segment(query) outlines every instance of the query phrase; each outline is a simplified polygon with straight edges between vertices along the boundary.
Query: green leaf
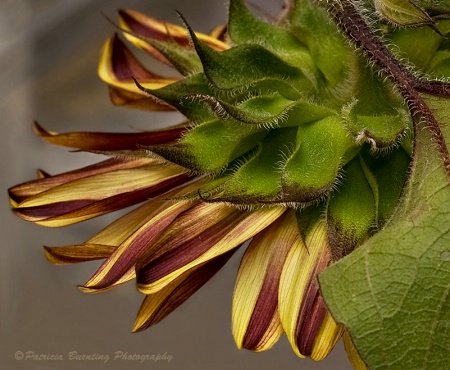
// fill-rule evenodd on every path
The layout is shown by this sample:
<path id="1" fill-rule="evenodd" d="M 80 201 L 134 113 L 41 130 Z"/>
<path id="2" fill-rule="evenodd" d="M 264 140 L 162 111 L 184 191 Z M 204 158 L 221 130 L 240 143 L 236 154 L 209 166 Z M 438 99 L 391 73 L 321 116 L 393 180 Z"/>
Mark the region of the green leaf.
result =
<path id="1" fill-rule="evenodd" d="M 440 370 L 450 368 L 450 188 L 448 174 L 444 168 L 441 154 L 429 130 L 419 126 L 415 133 L 415 148 L 410 176 L 399 206 L 385 228 L 348 256 L 324 271 L 320 276 L 321 289 L 325 300 L 334 318 L 347 327 L 358 351 L 371 370 L 402 369 Z M 425 96 L 425 99 L 443 128 L 447 141 L 450 137 L 450 108 L 448 100 Z"/>

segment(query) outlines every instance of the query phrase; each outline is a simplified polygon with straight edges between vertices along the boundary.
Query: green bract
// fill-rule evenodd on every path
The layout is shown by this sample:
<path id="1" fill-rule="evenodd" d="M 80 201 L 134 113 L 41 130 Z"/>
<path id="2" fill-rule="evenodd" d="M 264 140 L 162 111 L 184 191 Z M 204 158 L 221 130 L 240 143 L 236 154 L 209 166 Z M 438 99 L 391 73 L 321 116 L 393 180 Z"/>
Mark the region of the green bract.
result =
<path id="1" fill-rule="evenodd" d="M 326 12 L 310 1 L 298 1 L 294 10 L 279 26 L 268 23 L 254 16 L 244 5 L 243 1 L 237 0 L 230 3 L 229 35 L 233 46 L 228 50 L 219 52 L 204 44 L 189 31 L 203 70 L 197 73 L 190 63 L 185 63 L 171 50 L 162 47 L 158 49 L 183 72 L 187 70 L 193 71 L 185 79 L 157 90 L 142 89 L 176 107 L 193 123 L 193 128 L 174 145 L 147 147 L 149 151 L 190 169 L 196 173 L 220 176 L 216 188 L 210 184 L 199 190 L 206 200 L 253 206 L 269 204 L 287 204 L 299 207 L 331 199 L 342 182 L 349 183 L 348 175 L 370 186 L 367 195 L 374 202 L 372 214 L 362 226 L 353 213 L 344 210 L 343 221 L 336 214 L 336 222 L 358 239 L 367 234 L 373 225 L 381 224 L 395 205 L 395 202 L 385 203 L 379 201 L 378 180 L 366 164 L 360 165 L 364 158 L 376 158 L 381 162 L 389 163 L 392 156 L 408 157 L 400 144 L 408 148 L 410 144 L 404 142 L 411 125 L 407 109 L 391 87 L 366 71 L 366 61 L 356 54 L 331 22 Z M 359 208 L 361 194 L 348 191 L 349 209 Z M 406 161 L 400 173 L 405 174 Z M 337 198 L 332 204 L 340 202 Z M 385 210 L 388 203 L 390 211 Z"/>

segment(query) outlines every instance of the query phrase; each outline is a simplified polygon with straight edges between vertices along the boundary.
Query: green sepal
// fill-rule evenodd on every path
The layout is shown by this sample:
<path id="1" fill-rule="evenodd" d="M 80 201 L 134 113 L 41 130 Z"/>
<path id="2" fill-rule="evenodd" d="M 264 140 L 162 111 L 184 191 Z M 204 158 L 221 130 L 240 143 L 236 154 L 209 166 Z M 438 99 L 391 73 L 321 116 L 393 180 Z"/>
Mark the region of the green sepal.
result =
<path id="1" fill-rule="evenodd" d="M 224 187 L 230 176 L 230 172 L 224 169 L 224 172 L 217 176 L 213 179 L 207 182 L 203 185 L 196 191 L 188 194 L 184 196 L 185 199 L 192 200 L 201 200 L 207 202 L 213 202 L 217 201 L 217 196 L 223 191 Z"/>
<path id="2" fill-rule="evenodd" d="M 323 7 L 319 6 L 318 2 L 310 0 L 295 0 L 292 10 L 288 16 L 288 28 L 302 43 L 306 44 L 316 67 L 320 71 L 318 76 L 321 76 L 316 98 L 321 102 L 330 101 L 334 102 L 338 99 L 344 100 L 349 98 L 351 93 L 351 87 L 354 76 L 357 75 L 357 58 L 353 50 L 334 24 Z"/>
<path id="3" fill-rule="evenodd" d="M 318 121 L 298 126 L 296 148 L 287 161 L 283 169 L 282 183 L 284 196 L 294 202 L 309 202 L 319 199 L 335 187 L 339 172 L 344 165 L 356 155 L 359 149 L 355 144 L 353 139 L 349 137 L 348 131 L 344 128 L 341 118 L 336 115 L 332 115 Z"/>
<path id="4" fill-rule="evenodd" d="M 262 20 L 253 15 L 245 5 L 243 0 L 230 0 L 229 13 L 228 32 L 231 39 L 236 45 L 241 44 L 256 44 L 260 45 L 274 53 L 288 63 L 300 69 L 310 80 L 316 86 L 318 71 L 306 45 L 299 40 L 294 34 L 278 25 L 273 25 Z"/>
<path id="5" fill-rule="evenodd" d="M 376 197 L 362 167 L 359 156 L 356 156 L 343 168 L 344 176 L 339 186 L 338 191 L 332 194 L 328 202 L 327 213 L 328 234 L 333 260 L 336 261 L 348 254 L 364 239 L 368 236 L 370 229 L 375 223 L 377 210 Z"/>
<path id="6" fill-rule="evenodd" d="M 401 26 L 409 26 L 430 25 L 434 24 L 434 22 L 427 12 L 409 0 L 374 0 L 375 6 L 379 14 L 380 14 L 386 19 L 391 22 Z"/>
<path id="7" fill-rule="evenodd" d="M 202 43 L 196 36 L 194 32 L 189 28 L 190 35 L 203 66 L 204 72 L 210 82 L 218 88 L 228 90 L 241 90 L 263 79 L 272 78 L 288 81 L 296 88 L 308 91 L 312 89 L 311 83 L 299 69 L 287 63 L 273 53 L 261 46 L 256 44 L 246 45 L 239 45 L 228 50 L 219 52 Z"/>
<path id="8" fill-rule="evenodd" d="M 450 0 L 413 0 L 414 4 L 419 7 L 420 7 L 426 11 L 431 15 L 433 16 L 446 15 L 450 14 Z"/>
<path id="9" fill-rule="evenodd" d="M 213 93 L 208 84 L 208 81 L 203 73 L 199 73 L 187 77 L 179 81 L 158 89 L 147 89 L 137 83 L 138 87 L 143 91 L 171 105 L 193 122 L 201 122 L 213 119 L 214 118 L 209 109 L 201 102 L 192 98 L 195 94 L 202 94 L 209 95 Z"/>
<path id="10" fill-rule="evenodd" d="M 288 83 L 279 79 L 269 78 L 265 78 L 258 81 L 247 87 L 244 92 L 240 93 L 239 92 L 234 96 L 238 97 L 242 96 L 244 99 L 249 97 L 247 96 L 262 95 L 269 95 L 275 93 L 280 95 L 289 100 L 295 100 L 300 99 L 304 97 L 304 93 L 301 92 Z"/>
<path id="11" fill-rule="evenodd" d="M 283 129 L 275 129 L 259 144 L 256 153 L 239 167 L 233 175 L 228 180 L 220 197 L 223 201 L 234 202 L 240 204 L 252 204 L 283 203 L 281 191 L 281 174 L 280 167 L 286 154 L 282 152 L 283 148 L 295 145 L 296 128 L 285 128 Z"/>
<path id="12" fill-rule="evenodd" d="M 361 115 L 357 114 L 357 102 L 352 103 L 343 108 L 342 115 L 347 129 L 353 136 L 359 145 L 365 142 L 369 143 L 373 150 L 389 147 L 398 144 L 404 136 L 410 124 L 410 116 L 407 111 L 400 109 L 397 110 L 397 114 L 389 115 Z"/>
<path id="13" fill-rule="evenodd" d="M 379 231 L 392 215 L 398 203 L 407 179 L 408 168 L 410 164 L 410 157 L 401 147 L 384 156 L 375 156 L 371 154 L 369 150 L 364 149 L 360 151 L 360 156 L 362 165 L 376 198 L 377 208 L 377 214 L 376 227 Z"/>
<path id="14" fill-rule="evenodd" d="M 392 83 L 388 80 L 382 79 L 380 75 L 372 73 L 367 66 L 367 62 L 360 57 L 358 64 L 359 71 L 357 73 L 358 79 L 354 85 L 354 89 L 352 93 L 352 100 L 342 109 L 345 116 L 345 111 L 351 108 L 355 114 L 365 116 L 398 115 L 398 108 L 407 109 L 402 98 L 397 93 Z"/>
<path id="15" fill-rule="evenodd" d="M 306 236 L 310 231 L 316 224 L 326 213 L 326 203 L 324 202 L 322 203 L 296 209 L 296 216 L 299 234 L 304 238 L 306 238 Z"/>
<path id="16" fill-rule="evenodd" d="M 156 49 L 184 76 L 198 73 L 202 71 L 202 66 L 199 58 L 197 54 L 194 49 L 190 49 L 182 46 L 177 43 L 173 42 L 168 42 L 151 39 L 146 39 L 144 40 Z"/>
<path id="17" fill-rule="evenodd" d="M 203 174 L 207 173 L 212 174 L 222 171 L 229 163 L 257 146 L 259 141 L 265 137 L 269 131 L 255 127 L 257 126 L 235 124 L 216 119 L 198 125 L 185 134 L 176 144 L 147 147 L 149 150 L 170 161 L 187 168 L 194 172 Z"/>
<path id="18" fill-rule="evenodd" d="M 204 101 L 216 115 L 219 118 L 225 120 L 229 119 L 248 124 L 256 125 L 264 127 L 282 127 L 297 126 L 301 124 L 318 120 L 336 113 L 332 109 L 303 100 L 293 101 L 277 94 L 271 95 L 262 95 L 250 98 L 237 105 L 233 105 L 210 96 L 205 96 L 197 95 L 197 98 Z"/>
<path id="19" fill-rule="evenodd" d="M 442 38 L 435 30 L 427 27 L 421 27 L 419 28 L 405 28 L 397 29 L 387 36 L 389 40 L 395 47 L 394 51 L 401 58 L 405 58 L 416 67 L 424 71 L 428 68 L 430 62 L 441 44 Z"/>
<path id="20" fill-rule="evenodd" d="M 450 41 L 449 37 L 450 33 L 450 21 L 446 22 L 442 22 L 441 24 L 445 24 L 447 26 L 445 35 L 447 36 L 443 39 L 438 49 L 433 56 L 433 57 L 428 65 L 427 71 L 431 76 L 439 78 L 446 77 L 450 77 Z M 441 28 L 444 29 L 444 27 Z"/>

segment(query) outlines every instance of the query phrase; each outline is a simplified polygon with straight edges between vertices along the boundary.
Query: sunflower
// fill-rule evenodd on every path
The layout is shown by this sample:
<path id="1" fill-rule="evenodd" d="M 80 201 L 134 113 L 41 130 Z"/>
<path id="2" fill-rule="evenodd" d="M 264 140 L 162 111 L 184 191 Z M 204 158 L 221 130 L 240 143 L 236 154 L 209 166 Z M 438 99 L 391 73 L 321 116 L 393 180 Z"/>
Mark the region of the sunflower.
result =
<path id="1" fill-rule="evenodd" d="M 289 4 L 277 24 L 260 19 L 245 7 L 243 0 L 231 0 L 228 25 L 215 28 L 209 35 L 196 33 L 180 14 L 184 26 L 169 24 L 132 10 L 120 10 L 117 26 L 127 41 L 157 60 L 176 69 L 180 76 L 172 79 L 149 71 L 116 34 L 105 42 L 97 73 L 107 83 L 112 104 L 153 111 L 180 111 L 186 121 L 166 129 L 132 133 L 75 132 L 53 133 L 34 123 L 34 132 L 48 142 L 108 157 L 104 160 L 83 168 L 53 176 L 41 172 L 39 178 L 8 189 L 15 214 L 42 226 L 59 227 L 82 221 L 133 205 L 141 204 L 81 244 L 45 248 L 47 259 L 56 265 L 104 259 L 98 270 L 80 288 L 85 292 L 100 292 L 134 279 L 144 299 L 132 331 L 142 331 L 162 320 L 206 283 L 239 248 L 246 248 L 237 275 L 232 305 L 232 332 L 238 347 L 256 351 L 268 350 L 285 333 L 296 355 L 321 361 L 342 336 L 355 368 L 365 368 L 343 326 L 335 322 L 322 298 L 317 276 L 329 265 L 343 258 L 383 228 L 398 203 L 407 178 L 413 141 L 411 110 L 395 83 L 374 74 L 363 53 L 357 53 L 344 35 L 350 28 L 339 24 L 339 6 L 327 6 L 311 0 L 299 0 Z M 406 40 L 396 36 L 396 30 L 385 26 L 385 37 L 390 37 L 400 50 L 410 51 Z M 436 73 L 447 68 L 439 60 L 437 44 L 435 61 L 428 66 Z"/>

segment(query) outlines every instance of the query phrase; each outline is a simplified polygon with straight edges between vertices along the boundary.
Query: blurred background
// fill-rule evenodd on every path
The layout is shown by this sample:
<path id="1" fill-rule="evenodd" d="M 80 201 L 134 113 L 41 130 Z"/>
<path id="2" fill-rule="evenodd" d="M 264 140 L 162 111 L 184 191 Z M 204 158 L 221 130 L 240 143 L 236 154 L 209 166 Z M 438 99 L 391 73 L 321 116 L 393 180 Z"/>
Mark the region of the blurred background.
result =
<path id="1" fill-rule="evenodd" d="M 140 10 L 160 19 L 180 24 L 175 11 L 179 10 L 196 30 L 205 32 L 226 21 L 227 11 L 223 0 L 3 0 L 0 4 L 0 70 L 1 186 L 0 209 L 1 214 L 0 281 L 0 364 L 2 369 L 84 369 L 175 369 L 179 370 L 322 369 L 342 370 L 351 368 L 340 343 L 327 359 L 319 363 L 297 358 L 284 337 L 268 352 L 257 354 L 236 349 L 230 330 L 231 295 L 241 254 L 236 255 L 211 281 L 163 322 L 142 333 L 132 334 L 131 329 L 142 298 L 131 283 L 103 294 L 87 295 L 80 292 L 75 285 L 85 282 L 95 271 L 98 263 L 61 266 L 53 266 L 45 260 L 42 245 L 64 245 L 82 242 L 116 218 L 118 213 L 61 229 L 42 228 L 16 218 L 10 210 L 7 195 L 7 187 L 35 178 L 38 167 L 54 174 L 95 162 L 99 159 L 87 153 L 71 153 L 65 148 L 48 145 L 34 136 L 31 130 L 31 121 L 36 120 L 48 130 L 60 131 L 131 131 L 180 122 L 180 117 L 172 113 L 153 113 L 113 107 L 109 101 L 106 86 L 97 78 L 96 71 L 100 51 L 105 39 L 116 31 L 106 17 L 116 20 L 116 9 L 123 7 Z M 171 355 L 171 361 L 113 360 L 116 350 L 132 355 Z M 276 15 L 281 8 L 282 0 L 253 0 L 256 9 Z M 20 358 L 32 354 L 62 356 L 62 360 Z M 80 355 L 92 355 L 94 359 L 69 360 L 70 352 Z M 100 360 L 108 354 L 109 361 Z"/>

